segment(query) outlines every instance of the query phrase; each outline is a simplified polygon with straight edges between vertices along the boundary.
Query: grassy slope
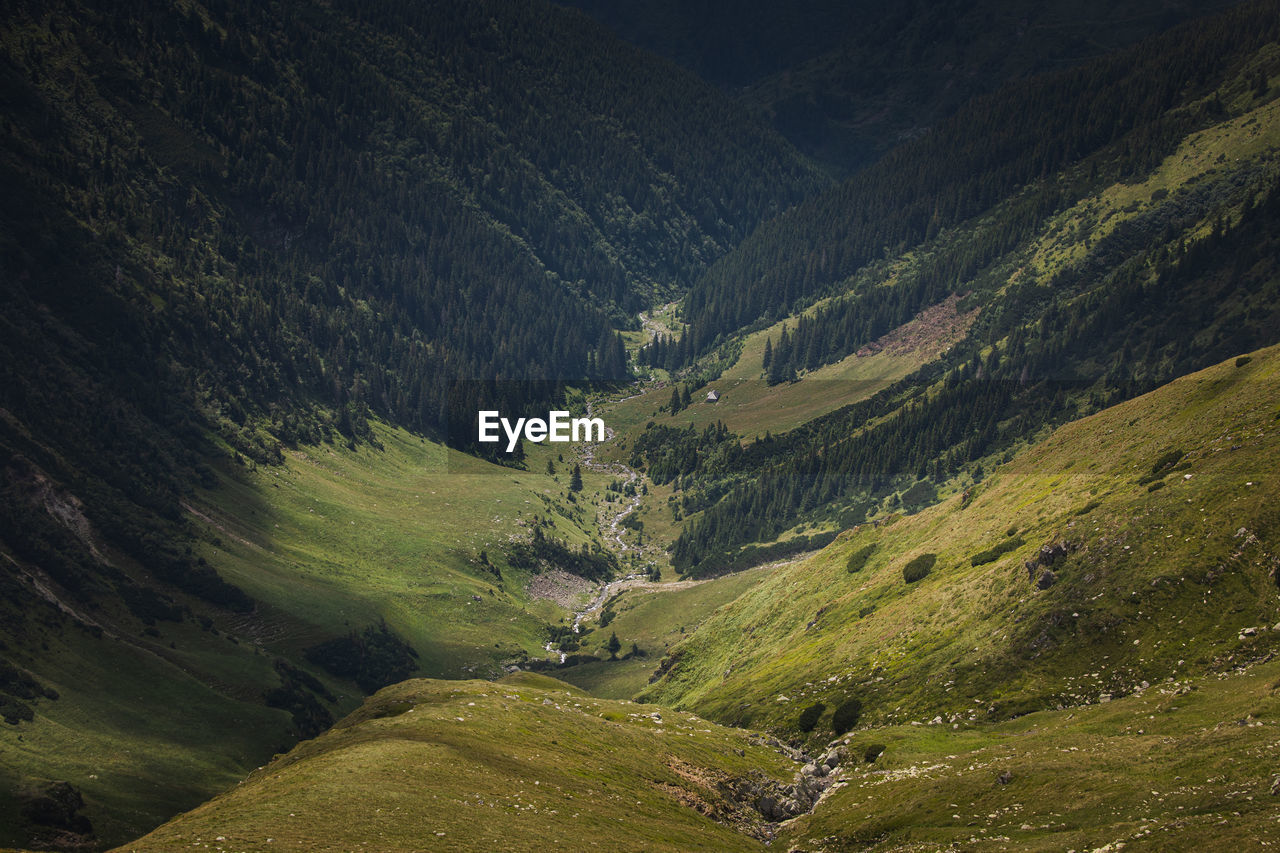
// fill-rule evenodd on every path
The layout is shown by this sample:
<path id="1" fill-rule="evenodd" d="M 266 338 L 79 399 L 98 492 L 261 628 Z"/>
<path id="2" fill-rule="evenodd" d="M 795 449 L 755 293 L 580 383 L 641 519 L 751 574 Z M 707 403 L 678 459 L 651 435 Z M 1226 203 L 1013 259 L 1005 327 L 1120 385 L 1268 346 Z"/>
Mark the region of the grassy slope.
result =
<path id="1" fill-rule="evenodd" d="M 1238 641 L 1237 632 L 1249 626 L 1274 624 L 1278 619 L 1275 490 L 1279 481 L 1280 350 L 1271 347 L 1240 368 L 1231 361 L 1178 381 L 1151 394 L 1064 427 L 993 473 L 964 506 L 960 495 L 912 517 L 850 531 L 814 558 L 778 572 L 714 617 L 674 652 L 679 662 L 646 696 L 720 718 L 788 730 L 803 705 L 822 700 L 830 709 L 850 695 L 864 702 L 866 722 L 889 723 L 941 716 L 948 720 L 998 719 L 1039 708 L 1075 704 L 1130 692 L 1138 683 L 1212 670 L 1266 651 L 1273 634 Z M 1029 584 L 1023 564 L 1042 544 L 1069 540 L 1078 550 L 1056 567 L 1061 580 L 1045 592 Z M 1187 468 L 1168 474 L 1158 492 L 1136 483 L 1172 447 L 1186 452 Z M 973 567 L 970 557 L 1004 540 L 1012 527 L 1026 544 L 992 563 Z M 901 569 L 910 558 L 925 552 L 938 554 L 938 564 L 926 580 L 906 586 Z M 879 547 L 861 573 L 846 572 L 846 556 L 870 542 Z M 830 735 L 828 711 L 814 735 Z"/>
<path id="2" fill-rule="evenodd" d="M 680 641 L 713 613 L 765 579 L 775 566 L 761 567 L 705 581 L 689 582 L 657 588 L 626 589 L 607 603 L 604 609 L 615 614 L 606 626 L 595 631 L 588 648 L 594 643 L 603 646 L 615 632 L 626 655 L 634 642 L 644 654 L 627 660 L 588 663 L 557 671 L 557 677 L 586 689 L 595 696 L 619 699 L 631 697 L 645 687 L 658 662 L 668 649 Z M 599 656 L 606 656 L 608 652 L 598 651 Z"/>
<path id="3" fill-rule="evenodd" d="M 814 813 L 789 824 L 781 841 L 794 851 L 873 850 L 1061 851 L 1126 849 L 1132 851 L 1263 849 L 1274 843 L 1280 818 L 1272 789 L 1280 738 L 1280 665 L 1275 662 L 1193 684 L 1164 683 L 1135 696 L 1087 708 L 1039 712 L 1006 723 L 956 731 L 934 726 L 893 726 L 852 736 L 850 746 L 864 750 L 872 741 L 888 748 L 878 761 L 846 773 L 847 784 L 831 792 Z M 997 778 L 1006 771 L 1012 778 L 1002 785 Z"/>
<path id="4" fill-rule="evenodd" d="M 677 798 L 717 805 L 715 787 L 694 782 L 761 769 L 778 780 L 789 776 L 793 765 L 774 751 L 755 745 L 746 733 L 717 726 L 686 713 L 662 712 L 661 723 L 648 716 L 655 709 L 589 697 L 552 679 L 524 676 L 496 683 L 413 680 L 383 690 L 335 728 L 253 774 L 239 786 L 121 850 L 166 851 L 201 843 L 228 850 L 356 850 L 364 845 L 383 851 L 418 850 L 740 850 L 764 849 L 760 844 L 700 814 Z"/>
<path id="5" fill-rule="evenodd" d="M 250 768 L 289 744 L 289 714 L 243 700 L 279 683 L 267 657 L 253 656 L 227 640 L 216 640 L 188 626 L 176 627 L 166 623 L 162 629 L 178 648 L 167 659 L 127 643 L 95 640 L 77 629 L 51 636 L 42 682 L 58 691 L 58 701 L 38 703 L 34 721 L 0 726 L 0 783 L 5 791 L 40 790 L 50 780 L 68 780 L 82 791 L 96 836 L 109 843 L 119 843 L 200 802 L 233 783 Z M 0 826 L 17 831 L 19 802 L 0 796 Z M 235 691 L 210 676 L 216 664 L 239 669 Z"/>
<path id="6" fill-rule="evenodd" d="M 547 447 L 534 448 L 524 471 L 487 464 L 398 430 L 381 429 L 381 450 L 363 446 L 354 451 L 336 444 L 291 451 L 285 465 L 242 476 L 205 495 L 199 511 L 214 521 L 206 557 L 225 575 L 282 614 L 282 626 L 256 626 L 295 650 L 318 639 L 317 631 L 330 635 L 383 618 L 418 650 L 423 674 L 457 677 L 467 671 L 497 672 L 496 663 L 525 651 L 534 652 L 546 641 L 542 625 L 559 614 L 549 603 L 529 602 L 522 589 L 529 575 L 506 567 L 500 553 L 509 539 L 526 531 L 534 515 L 552 516 L 556 535 L 578 546 L 595 535 L 587 501 L 566 502 L 567 463 L 554 481 L 546 472 Z M 482 549 L 505 571 L 502 581 L 481 568 L 476 557 Z M 586 494 L 604 486 L 606 475 L 585 471 Z"/>
<path id="7" fill-rule="evenodd" d="M 639 432 L 648 421 L 680 428 L 691 424 L 699 429 L 721 420 L 731 431 L 748 438 L 784 431 L 870 396 L 939 355 L 933 346 L 911 352 L 883 351 L 868 355 L 852 355 L 839 362 L 804 374 L 800 381 L 770 386 L 764 381 L 761 365 L 766 339 L 777 342 L 784 324 L 794 330 L 798 318 L 794 317 L 743 337 L 739 355 L 718 379 L 691 391 L 692 405 L 672 416 L 666 410 L 672 392 L 669 386 L 657 387 L 610 408 L 610 426 L 622 432 Z M 717 389 L 721 397 L 717 404 L 704 403 L 708 390 Z"/>
<path id="8" fill-rule="evenodd" d="M 109 630 L 103 639 L 75 626 L 61 628 L 52 608 L 29 615 L 30 627 L 47 646 L 38 668 L 41 683 L 59 692 L 57 701 L 39 700 L 34 721 L 0 726 L 0 791 L 38 790 L 50 780 L 68 780 L 83 792 L 95 832 L 105 843 L 121 843 L 198 804 L 293 742 L 290 714 L 261 705 L 264 692 L 281 684 L 272 662 L 282 656 L 325 680 L 338 701 L 321 704 L 340 717 L 361 699 L 356 686 L 329 677 L 302 659 L 305 647 L 383 618 L 417 650 L 422 673 L 460 677 L 467 666 L 485 675 L 500 674 L 499 662 L 525 653 L 541 656 L 546 624 L 565 613 L 550 602 L 529 600 L 523 589 L 529 574 L 508 569 L 501 559 L 501 543 L 535 513 L 553 517 L 556 535 L 579 545 L 594 534 L 590 501 L 610 478 L 586 470 L 584 496 L 574 505 L 566 501 L 567 465 L 553 479 L 546 474 L 546 447 L 532 448 L 528 472 L 500 468 L 451 452 L 404 432 L 378 427 L 382 450 L 325 445 L 290 452 L 284 466 L 223 474 L 220 486 L 194 497 L 192 520 L 202 529 L 201 552 L 218 571 L 250 592 L 259 603 L 256 612 L 241 616 L 203 607 L 218 633 L 201 629 L 195 620 L 157 623 L 154 635 L 138 634 L 135 622 L 107 608 L 90 611 Z M 0 796 L 0 844 L 21 839 L 18 803 Z M 504 573 L 502 583 L 476 565 L 475 556 L 484 547 Z"/>
<path id="9" fill-rule="evenodd" d="M 1245 165 L 1273 163 L 1280 151 L 1280 103 L 1273 100 L 1256 103 L 1258 97 L 1244 86 L 1243 75 L 1220 88 L 1217 95 L 1236 116 L 1204 130 L 1190 134 L 1164 162 L 1141 182 L 1115 184 L 1054 217 L 1030 247 L 1024 271 L 1042 278 L 1064 267 L 1078 265 L 1086 259 L 1090 249 L 1125 222 L 1145 214 L 1157 207 L 1168 194 L 1203 180 L 1213 180 Z M 1254 68 L 1273 70 L 1280 55 L 1280 48 L 1271 46 L 1261 51 L 1245 73 Z M 1209 227 L 1207 223 L 1190 236 L 1196 237 Z"/>

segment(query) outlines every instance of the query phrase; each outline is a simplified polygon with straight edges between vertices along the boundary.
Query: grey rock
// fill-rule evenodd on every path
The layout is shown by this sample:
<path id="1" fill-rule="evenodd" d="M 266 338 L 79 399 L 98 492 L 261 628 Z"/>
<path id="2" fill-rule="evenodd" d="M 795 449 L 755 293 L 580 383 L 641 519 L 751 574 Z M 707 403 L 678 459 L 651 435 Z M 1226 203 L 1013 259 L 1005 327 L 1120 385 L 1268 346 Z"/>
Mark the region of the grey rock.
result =
<path id="1" fill-rule="evenodd" d="M 757 804 L 757 808 L 761 815 L 768 820 L 774 821 L 782 819 L 782 814 L 778 800 L 768 794 L 760 798 Z"/>

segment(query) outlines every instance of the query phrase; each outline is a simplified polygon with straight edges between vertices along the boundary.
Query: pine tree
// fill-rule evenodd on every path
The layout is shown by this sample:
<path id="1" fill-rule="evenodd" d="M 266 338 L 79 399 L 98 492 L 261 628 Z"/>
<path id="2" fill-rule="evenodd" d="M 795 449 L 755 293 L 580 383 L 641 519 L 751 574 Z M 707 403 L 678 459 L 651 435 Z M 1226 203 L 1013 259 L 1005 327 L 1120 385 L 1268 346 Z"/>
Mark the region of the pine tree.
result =
<path id="1" fill-rule="evenodd" d="M 575 463 L 572 469 L 569 487 L 569 492 L 580 492 L 583 488 L 583 484 L 580 466 Z"/>
<path id="2" fill-rule="evenodd" d="M 612 632 L 606 648 L 610 655 L 610 659 L 616 659 L 617 654 L 621 647 L 621 642 L 616 635 L 616 632 Z"/>
<path id="3" fill-rule="evenodd" d="M 771 337 L 766 339 L 766 343 L 762 360 L 762 369 L 767 372 L 769 370 L 773 354 L 772 340 Z"/>

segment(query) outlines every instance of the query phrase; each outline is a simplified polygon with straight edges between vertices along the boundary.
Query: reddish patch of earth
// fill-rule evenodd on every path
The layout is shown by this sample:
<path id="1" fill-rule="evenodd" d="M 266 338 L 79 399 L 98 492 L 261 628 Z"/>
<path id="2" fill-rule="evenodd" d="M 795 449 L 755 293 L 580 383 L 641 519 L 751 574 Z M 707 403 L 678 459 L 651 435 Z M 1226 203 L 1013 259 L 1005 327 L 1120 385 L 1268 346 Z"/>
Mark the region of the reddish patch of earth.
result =
<path id="1" fill-rule="evenodd" d="M 860 349 L 856 354 L 861 358 L 883 351 L 896 355 L 916 353 L 924 354 L 930 358 L 936 357 L 961 340 L 978 316 L 979 308 L 963 313 L 958 310 L 960 296 L 953 294 L 941 302 L 921 312 L 910 321 Z"/>

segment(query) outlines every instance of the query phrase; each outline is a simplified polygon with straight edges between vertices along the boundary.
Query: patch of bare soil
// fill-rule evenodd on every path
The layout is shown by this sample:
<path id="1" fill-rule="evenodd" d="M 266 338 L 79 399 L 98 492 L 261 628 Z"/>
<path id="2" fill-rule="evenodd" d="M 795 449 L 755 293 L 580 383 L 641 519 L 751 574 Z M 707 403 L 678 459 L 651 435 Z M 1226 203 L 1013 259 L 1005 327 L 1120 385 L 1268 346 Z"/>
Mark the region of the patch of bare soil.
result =
<path id="1" fill-rule="evenodd" d="M 566 609 L 573 609 L 579 602 L 582 596 L 590 594 L 595 588 L 596 584 L 562 570 L 557 569 L 533 576 L 526 589 L 531 598 L 549 600 Z"/>
<path id="2" fill-rule="evenodd" d="M 977 317 L 979 308 L 961 314 L 958 308 L 960 296 L 953 294 L 941 302 L 921 312 L 910 321 L 862 348 L 856 355 L 862 357 L 885 351 L 892 355 L 921 353 L 933 359 L 961 340 Z"/>

